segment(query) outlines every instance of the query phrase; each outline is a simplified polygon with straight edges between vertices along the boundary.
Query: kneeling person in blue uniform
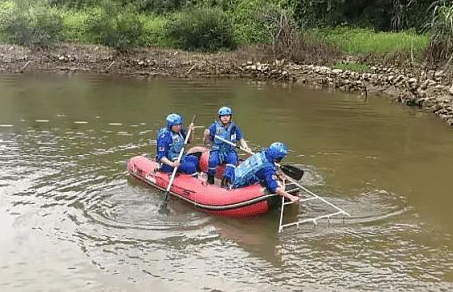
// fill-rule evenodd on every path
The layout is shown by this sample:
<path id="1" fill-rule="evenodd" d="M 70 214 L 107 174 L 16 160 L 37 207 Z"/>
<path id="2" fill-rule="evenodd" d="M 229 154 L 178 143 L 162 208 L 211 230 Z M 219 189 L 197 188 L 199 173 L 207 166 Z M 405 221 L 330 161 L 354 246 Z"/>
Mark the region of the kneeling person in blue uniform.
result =
<path id="1" fill-rule="evenodd" d="M 285 191 L 285 186 L 278 180 L 277 169 L 275 162 L 279 162 L 287 155 L 288 149 L 284 143 L 274 142 L 269 147 L 262 151 L 257 153 L 243 161 L 234 171 L 233 188 L 239 188 L 255 184 L 256 183 L 260 183 L 264 184 L 268 191 L 285 197 L 294 202 L 298 201 L 299 197 L 290 194 Z"/>
<path id="2" fill-rule="evenodd" d="M 212 142 L 212 148 L 210 152 L 208 170 L 208 177 L 207 182 L 210 184 L 214 184 L 214 179 L 217 167 L 226 162 L 226 166 L 221 186 L 226 187 L 230 186 L 234 172 L 234 170 L 238 164 L 238 155 L 234 147 L 220 140 L 215 138 L 216 135 L 233 143 L 239 141 L 242 147 L 246 149 L 249 149 L 240 129 L 232 120 L 233 111 L 228 107 L 223 107 L 218 110 L 218 119 L 209 128 L 205 130 L 204 137 L 204 144 L 208 141 Z"/>
<path id="3" fill-rule="evenodd" d="M 197 173 L 198 157 L 193 155 L 188 155 L 184 153 L 179 163 L 177 160 L 178 156 L 181 150 L 184 146 L 184 141 L 186 137 L 186 132 L 182 127 L 184 120 L 182 116 L 173 113 L 166 117 L 166 128 L 162 128 L 157 135 L 157 161 L 161 163 L 160 171 L 171 173 L 175 167 L 178 167 L 178 172 L 185 173 L 196 177 Z M 189 137 L 189 142 L 193 136 L 193 124 L 188 125 L 192 130 L 192 137 Z"/>

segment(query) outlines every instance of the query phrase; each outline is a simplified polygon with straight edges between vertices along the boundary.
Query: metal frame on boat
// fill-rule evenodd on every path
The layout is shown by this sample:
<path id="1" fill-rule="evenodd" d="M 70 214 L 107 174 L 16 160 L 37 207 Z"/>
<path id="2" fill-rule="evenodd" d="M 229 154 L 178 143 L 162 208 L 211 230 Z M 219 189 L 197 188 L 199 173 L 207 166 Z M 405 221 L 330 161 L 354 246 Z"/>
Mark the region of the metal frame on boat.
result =
<path id="1" fill-rule="evenodd" d="M 304 187 L 298 183 L 294 181 L 286 185 L 288 186 L 290 185 L 299 189 L 310 196 L 306 198 L 301 198 L 299 203 L 316 200 L 320 201 L 336 210 L 336 212 L 326 214 L 311 218 L 308 218 L 288 223 L 284 224 L 283 223 L 284 209 L 286 205 L 289 205 L 295 203 L 290 201 L 285 203 L 285 197 L 282 197 L 282 203 L 279 222 L 279 227 L 278 232 L 281 233 L 283 229 L 288 227 L 295 226 L 298 228 L 302 224 L 308 223 L 312 223 L 316 226 L 318 220 L 327 219 L 328 221 L 331 217 L 341 215 L 351 217 L 351 215 L 347 212 L 335 205 Z"/>

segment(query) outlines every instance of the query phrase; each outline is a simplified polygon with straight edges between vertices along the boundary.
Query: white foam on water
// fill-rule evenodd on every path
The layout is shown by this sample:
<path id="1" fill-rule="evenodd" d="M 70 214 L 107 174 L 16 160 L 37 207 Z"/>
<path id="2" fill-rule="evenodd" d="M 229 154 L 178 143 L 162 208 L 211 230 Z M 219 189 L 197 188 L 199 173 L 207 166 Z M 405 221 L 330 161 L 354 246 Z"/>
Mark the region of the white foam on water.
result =
<path id="1" fill-rule="evenodd" d="M 48 120 L 42 119 L 39 119 L 35 120 L 35 122 L 42 123 L 47 123 L 50 121 Z"/>
<path id="2" fill-rule="evenodd" d="M 3 128 L 9 127 L 13 127 L 13 125 L 9 124 L 0 124 L 0 127 L 5 127 Z"/>
<path id="3" fill-rule="evenodd" d="M 114 126 L 120 126 L 123 124 L 121 123 L 110 123 L 107 125 Z"/>
<path id="4" fill-rule="evenodd" d="M 74 124 L 88 124 L 88 122 L 86 121 L 74 121 Z"/>

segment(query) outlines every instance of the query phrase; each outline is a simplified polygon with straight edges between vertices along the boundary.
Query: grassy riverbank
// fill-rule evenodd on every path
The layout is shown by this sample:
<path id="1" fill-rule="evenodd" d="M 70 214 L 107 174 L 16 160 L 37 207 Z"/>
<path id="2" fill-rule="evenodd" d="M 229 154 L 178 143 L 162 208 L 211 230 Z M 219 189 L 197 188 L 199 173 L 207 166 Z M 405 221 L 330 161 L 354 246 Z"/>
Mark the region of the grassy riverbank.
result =
<path id="1" fill-rule="evenodd" d="M 382 59 L 389 63 L 391 58 L 381 58 L 387 54 L 410 60 L 411 65 L 429 60 L 433 62 L 446 60 L 451 50 L 449 35 L 448 26 L 449 16 L 440 15 L 437 22 L 431 22 L 431 29 L 421 33 L 413 29 L 394 32 L 345 25 L 320 28 L 305 26 L 297 15 L 302 13 L 291 5 L 292 1 L 273 0 L 233 1 L 235 5 L 222 2 L 198 1 L 182 1 L 183 5 L 168 7 L 142 6 L 115 0 L 94 1 L 84 0 L 8 0 L 0 3 L 0 42 L 32 47 L 49 48 L 58 43 L 98 44 L 107 46 L 123 52 L 139 48 L 172 48 L 192 51 L 213 52 L 234 50 L 240 48 L 253 53 L 248 48 L 260 44 L 261 53 L 280 59 L 290 60 L 297 63 L 318 63 L 327 64 L 339 68 L 363 72 L 367 71 L 366 58 L 376 61 Z M 344 61 L 349 56 L 358 56 L 361 62 Z M 433 39 L 439 42 L 433 47 Z"/>
<path id="2" fill-rule="evenodd" d="M 173 48 L 181 46 L 172 31 L 179 22 L 183 22 L 183 17 L 192 17 L 191 21 L 196 29 L 196 22 L 200 22 L 198 29 L 202 32 L 202 25 L 209 25 L 208 29 L 217 28 L 223 38 L 231 38 L 232 42 L 224 49 L 231 49 L 238 45 L 246 45 L 254 43 L 270 43 L 271 28 L 264 23 L 255 22 L 257 13 L 260 6 L 266 6 L 267 1 L 253 1 L 249 4 L 244 3 L 239 7 L 225 11 L 221 11 L 215 8 L 204 9 L 204 13 L 196 13 L 196 9 L 177 11 L 159 15 L 151 13 L 138 12 L 134 8 L 108 7 L 98 6 L 81 9 L 53 6 L 49 6 L 44 3 L 29 6 L 11 1 L 5 1 L 0 4 L 0 13 L 2 20 L 0 24 L 2 33 L 0 37 L 1 42 L 40 44 L 44 42 L 51 44 L 55 42 L 102 43 L 108 38 L 115 39 L 115 33 L 122 33 L 125 40 L 131 37 L 138 37 L 133 44 L 129 39 L 126 46 L 135 47 L 146 47 L 151 46 L 163 48 Z M 408 32 L 393 33 L 389 32 L 375 32 L 370 29 L 361 29 L 346 27 L 331 29 L 312 29 L 304 31 L 323 41 L 336 45 L 344 54 L 358 54 L 378 52 L 382 53 L 403 50 L 413 50 L 418 53 L 426 49 L 429 42 L 429 36 Z M 42 40 L 37 36 L 26 36 L 27 29 L 36 34 L 47 34 L 47 39 Z M 225 16 L 223 27 L 221 21 L 209 19 L 210 15 L 218 17 Z M 96 25 L 105 20 L 110 14 L 115 16 L 100 27 Z M 112 46 L 118 46 L 121 40 L 112 40 Z M 135 34 L 128 30 L 129 26 L 135 26 Z M 111 35 L 100 37 L 102 33 Z M 36 39 L 26 40 L 27 37 Z M 268 9 L 274 8 L 270 5 Z"/>

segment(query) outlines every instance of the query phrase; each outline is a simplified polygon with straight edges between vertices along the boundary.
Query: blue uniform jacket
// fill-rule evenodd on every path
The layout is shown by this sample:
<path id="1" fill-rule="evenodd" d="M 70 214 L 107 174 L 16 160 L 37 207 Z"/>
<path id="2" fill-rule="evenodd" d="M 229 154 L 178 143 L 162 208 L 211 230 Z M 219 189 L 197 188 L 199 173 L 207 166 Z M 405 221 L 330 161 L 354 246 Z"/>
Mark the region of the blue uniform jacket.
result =
<path id="1" fill-rule="evenodd" d="M 276 189 L 280 186 L 278 186 L 278 182 L 276 174 L 276 171 L 271 167 L 265 167 L 257 172 L 256 175 L 260 182 L 263 182 L 270 193 L 275 193 Z"/>
<path id="2" fill-rule="evenodd" d="M 157 161 L 160 162 L 163 157 L 167 157 L 169 159 L 168 153 L 171 147 L 173 142 L 172 140 L 171 131 L 168 131 L 164 134 L 160 134 L 160 132 L 158 133 L 157 142 Z M 185 140 L 186 134 L 186 130 L 182 129 L 181 133 Z"/>
<path id="3" fill-rule="evenodd" d="M 209 136 L 210 141 L 213 142 L 215 138 L 216 132 L 216 123 L 214 122 L 209 128 L 210 135 Z M 239 127 L 236 124 L 235 132 L 236 136 L 236 140 L 241 140 L 243 138 L 242 133 Z"/>

